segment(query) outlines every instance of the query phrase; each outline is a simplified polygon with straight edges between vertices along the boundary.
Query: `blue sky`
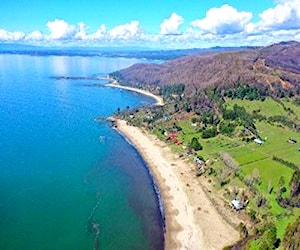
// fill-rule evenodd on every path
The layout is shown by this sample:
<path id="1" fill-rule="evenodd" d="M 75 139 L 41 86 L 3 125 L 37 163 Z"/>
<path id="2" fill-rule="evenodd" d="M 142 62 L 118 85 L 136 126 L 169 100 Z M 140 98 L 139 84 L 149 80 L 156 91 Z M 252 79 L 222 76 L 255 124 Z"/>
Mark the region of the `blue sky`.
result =
<path id="1" fill-rule="evenodd" d="M 0 42 L 14 42 L 41 45 L 55 45 L 72 46 L 76 45 L 89 46 L 135 46 L 159 48 L 180 48 L 249 45 L 263 45 L 285 40 L 300 40 L 300 0 L 205 0 L 92 0 L 43 0 L 13 0 L 0 2 Z"/>

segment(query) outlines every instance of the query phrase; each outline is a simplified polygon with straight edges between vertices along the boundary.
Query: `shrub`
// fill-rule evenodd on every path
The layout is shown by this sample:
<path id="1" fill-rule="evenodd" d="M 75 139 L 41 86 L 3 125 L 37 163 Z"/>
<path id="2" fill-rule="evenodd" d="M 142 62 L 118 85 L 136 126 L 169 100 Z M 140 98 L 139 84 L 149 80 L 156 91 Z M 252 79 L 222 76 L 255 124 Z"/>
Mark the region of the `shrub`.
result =
<path id="1" fill-rule="evenodd" d="M 190 144 L 190 147 L 196 151 L 202 150 L 203 148 L 203 146 L 201 145 L 196 137 L 193 137 Z"/>
<path id="2" fill-rule="evenodd" d="M 214 137 L 217 135 L 217 129 L 214 125 L 213 127 L 211 127 L 207 129 L 203 130 L 201 138 L 202 137 L 204 139 L 206 139 Z"/>

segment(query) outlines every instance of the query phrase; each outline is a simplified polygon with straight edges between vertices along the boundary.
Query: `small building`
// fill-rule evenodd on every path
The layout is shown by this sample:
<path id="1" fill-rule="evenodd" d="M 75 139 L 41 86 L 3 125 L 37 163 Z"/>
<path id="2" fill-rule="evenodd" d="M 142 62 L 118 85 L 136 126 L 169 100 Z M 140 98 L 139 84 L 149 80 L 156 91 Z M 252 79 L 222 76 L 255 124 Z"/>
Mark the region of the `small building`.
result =
<path id="1" fill-rule="evenodd" d="M 255 141 L 254 142 L 260 145 L 262 145 L 264 143 L 261 139 L 257 138 L 253 140 Z"/>
<path id="2" fill-rule="evenodd" d="M 184 143 L 181 141 L 176 141 L 175 144 L 178 145 L 182 145 Z"/>
<path id="3" fill-rule="evenodd" d="M 177 139 L 178 135 L 178 133 L 177 132 L 173 132 L 171 133 L 170 133 L 168 138 L 169 140 L 173 140 Z"/>
<path id="4" fill-rule="evenodd" d="M 244 128 L 242 132 L 245 136 L 251 136 L 252 134 L 252 133 L 248 128 Z"/>
<path id="5" fill-rule="evenodd" d="M 206 163 L 198 157 L 196 155 L 193 160 L 196 164 L 203 165 Z"/>
<path id="6" fill-rule="evenodd" d="M 231 203 L 234 208 L 234 209 L 239 210 L 241 210 L 243 207 L 243 205 L 240 200 L 236 199 L 235 199 L 231 201 Z"/>

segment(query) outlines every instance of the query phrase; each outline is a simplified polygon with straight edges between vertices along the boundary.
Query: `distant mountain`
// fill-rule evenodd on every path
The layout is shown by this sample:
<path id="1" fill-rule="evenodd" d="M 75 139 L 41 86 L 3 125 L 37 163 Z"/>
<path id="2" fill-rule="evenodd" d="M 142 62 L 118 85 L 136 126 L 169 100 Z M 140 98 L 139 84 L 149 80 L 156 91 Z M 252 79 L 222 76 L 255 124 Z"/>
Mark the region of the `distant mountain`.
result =
<path id="1" fill-rule="evenodd" d="M 300 74 L 300 47 L 299 43 L 294 41 L 289 41 L 291 42 L 283 42 L 266 47 L 261 50 L 260 57 L 264 58 L 265 60 L 265 64 L 270 67 L 281 69 L 286 71 L 290 71 L 295 73 Z"/>
<path id="2" fill-rule="evenodd" d="M 160 65 L 146 64 L 137 64 L 125 69 L 111 74 L 125 84 L 137 86 L 150 85 L 168 85 L 184 83 L 188 92 L 192 92 L 200 88 L 204 88 L 208 86 L 216 86 L 225 88 L 229 86 L 238 85 L 246 85 L 263 87 L 267 87 L 272 91 L 277 89 L 286 90 L 293 87 L 299 88 L 300 82 L 300 43 L 296 42 L 286 42 L 260 48 L 247 48 L 237 51 L 221 51 L 217 52 L 213 51 L 203 54 L 195 54 L 168 61 Z"/>
<path id="3" fill-rule="evenodd" d="M 187 49 L 169 50 L 156 50 L 144 48 L 134 47 L 122 47 L 124 48 L 114 47 L 97 48 L 91 47 L 50 47 L 34 46 L 19 44 L 14 44 L 0 43 L 0 54 L 21 54 L 41 56 L 57 55 L 58 56 L 89 56 L 114 57 L 137 58 L 155 60 L 168 60 L 177 58 L 188 55 L 203 53 L 207 53 L 223 51 L 234 51 L 243 50 L 245 47 L 216 47 L 204 49 L 202 48 Z"/>

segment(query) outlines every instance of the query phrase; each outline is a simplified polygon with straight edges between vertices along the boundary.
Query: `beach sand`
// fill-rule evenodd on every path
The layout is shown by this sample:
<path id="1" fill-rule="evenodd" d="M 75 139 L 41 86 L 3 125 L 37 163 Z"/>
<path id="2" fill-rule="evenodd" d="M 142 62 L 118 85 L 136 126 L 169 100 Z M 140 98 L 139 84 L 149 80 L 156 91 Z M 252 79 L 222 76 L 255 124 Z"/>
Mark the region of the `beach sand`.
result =
<path id="1" fill-rule="evenodd" d="M 153 94 L 149 92 L 144 90 L 131 87 L 125 86 L 118 84 L 118 82 L 114 80 L 112 81 L 111 79 L 112 83 L 108 84 L 105 85 L 108 87 L 110 87 L 122 89 L 135 92 L 149 97 L 154 99 L 156 101 L 156 105 L 159 106 L 163 106 L 164 104 L 163 98 L 159 96 Z"/>
<path id="2" fill-rule="evenodd" d="M 223 220 L 203 190 L 193 171 L 193 166 L 189 163 L 177 157 L 173 154 L 165 143 L 159 140 L 154 136 L 139 128 L 133 126 L 127 125 L 126 121 L 121 120 L 117 120 L 117 130 L 130 140 L 130 141 L 137 149 L 141 154 L 149 166 L 150 170 L 159 189 L 162 197 L 166 221 L 165 249 L 196 249 L 222 249 L 222 247 L 238 240 L 239 236 L 238 232 Z"/>

